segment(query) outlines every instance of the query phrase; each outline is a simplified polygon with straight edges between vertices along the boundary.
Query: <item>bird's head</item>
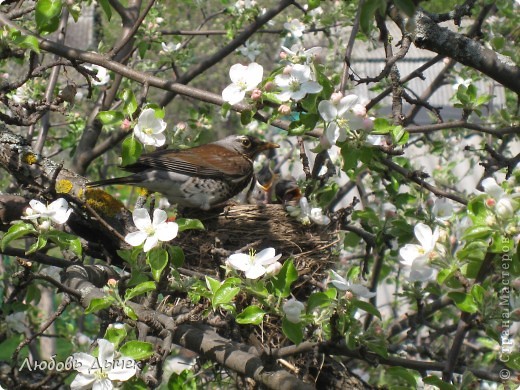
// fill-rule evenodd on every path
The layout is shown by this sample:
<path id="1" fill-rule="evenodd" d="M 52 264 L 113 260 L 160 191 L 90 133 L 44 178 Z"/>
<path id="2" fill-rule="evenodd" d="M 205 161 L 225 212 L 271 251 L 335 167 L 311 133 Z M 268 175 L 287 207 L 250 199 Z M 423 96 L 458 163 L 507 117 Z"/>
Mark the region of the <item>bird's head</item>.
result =
<path id="1" fill-rule="evenodd" d="M 234 135 L 224 138 L 223 140 L 217 141 L 217 143 L 229 149 L 233 149 L 242 154 L 247 156 L 252 159 L 256 157 L 261 151 L 277 148 L 280 146 L 276 143 L 266 142 L 261 140 L 255 137 L 247 135 Z"/>

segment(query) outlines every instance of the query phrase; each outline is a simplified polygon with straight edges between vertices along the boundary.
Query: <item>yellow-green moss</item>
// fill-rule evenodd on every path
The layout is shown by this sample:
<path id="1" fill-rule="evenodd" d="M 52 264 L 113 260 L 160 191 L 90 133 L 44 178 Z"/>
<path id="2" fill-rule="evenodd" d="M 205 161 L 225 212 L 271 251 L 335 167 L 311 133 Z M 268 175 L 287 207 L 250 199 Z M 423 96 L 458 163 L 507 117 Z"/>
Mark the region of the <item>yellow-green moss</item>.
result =
<path id="1" fill-rule="evenodd" d="M 73 187 L 73 183 L 69 180 L 63 179 L 56 181 L 56 186 L 55 186 L 57 194 L 58 193 L 66 193 L 64 194 L 70 193 Z"/>
<path id="2" fill-rule="evenodd" d="M 111 196 L 111 195 L 100 189 L 92 189 L 88 188 L 90 189 L 86 189 L 85 194 L 86 203 L 98 212 L 104 215 L 111 217 L 117 214 L 124 207 L 123 203 Z"/>
<path id="3" fill-rule="evenodd" d="M 23 155 L 22 160 L 24 163 L 31 165 L 35 164 L 38 160 L 37 156 L 35 154 L 31 153 L 25 153 L 27 154 Z"/>

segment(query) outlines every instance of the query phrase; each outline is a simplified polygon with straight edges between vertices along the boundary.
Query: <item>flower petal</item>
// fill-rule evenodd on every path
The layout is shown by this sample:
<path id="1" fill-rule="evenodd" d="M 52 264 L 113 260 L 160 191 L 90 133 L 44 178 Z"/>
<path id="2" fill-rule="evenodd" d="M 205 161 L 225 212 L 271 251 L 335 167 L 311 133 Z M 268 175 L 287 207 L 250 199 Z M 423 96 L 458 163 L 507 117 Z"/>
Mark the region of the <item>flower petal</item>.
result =
<path id="1" fill-rule="evenodd" d="M 338 112 L 337 113 L 337 108 L 331 101 L 327 100 L 321 100 L 318 106 L 318 110 L 322 118 L 327 122 L 329 122 L 335 119 L 336 119 Z"/>
<path id="2" fill-rule="evenodd" d="M 109 341 L 105 339 L 99 339 L 98 338 L 97 343 L 99 347 L 98 359 L 99 363 L 103 366 L 105 363 L 109 363 L 111 367 L 113 361 L 114 355 L 114 344 L 113 344 Z"/>
<path id="3" fill-rule="evenodd" d="M 135 375 L 137 371 L 136 363 L 134 359 L 127 357 L 121 357 L 115 361 L 112 370 L 108 374 L 108 378 L 111 380 L 125 381 L 129 379 Z"/>
<path id="4" fill-rule="evenodd" d="M 248 268 L 248 269 L 245 273 L 246 278 L 251 279 L 257 279 L 266 273 L 266 269 L 263 266 L 259 264 L 253 264 L 252 266 Z"/>
<path id="5" fill-rule="evenodd" d="M 93 374 L 85 374 L 79 373 L 74 379 L 70 385 L 70 389 L 73 390 L 84 390 L 92 388 L 92 384 L 96 381 L 96 376 Z"/>
<path id="6" fill-rule="evenodd" d="M 35 211 L 40 214 L 48 213 L 47 212 L 47 206 L 45 206 L 42 202 L 32 199 L 29 203 L 30 207 Z"/>
<path id="7" fill-rule="evenodd" d="M 245 95 L 245 90 L 242 89 L 239 85 L 235 84 L 229 84 L 222 92 L 222 99 L 232 105 L 236 104 L 240 102 L 244 99 Z"/>
<path id="8" fill-rule="evenodd" d="M 178 232 L 178 224 L 174 222 L 167 222 L 157 226 L 155 232 L 155 236 L 161 241 L 165 242 L 169 241 L 173 239 L 177 236 Z"/>
<path id="9" fill-rule="evenodd" d="M 149 236 L 143 231 L 135 231 L 137 232 L 132 232 L 126 235 L 125 238 L 125 242 L 132 246 L 138 246 L 142 244 L 146 239 Z"/>
<path id="10" fill-rule="evenodd" d="M 408 266 L 411 266 L 414 260 L 419 258 L 423 256 L 424 255 L 424 251 L 423 251 L 421 246 L 414 244 L 406 244 L 404 247 L 399 250 L 399 255 L 402 257 L 401 264 Z"/>
<path id="11" fill-rule="evenodd" d="M 414 228 L 414 234 L 425 250 L 428 250 L 428 248 L 431 248 L 431 243 L 433 238 L 433 234 L 431 228 L 427 225 L 423 223 L 418 223 Z"/>
<path id="12" fill-rule="evenodd" d="M 96 369 L 98 366 L 96 358 L 88 354 L 81 352 L 77 353 L 72 354 L 75 364 L 74 365 L 74 369 L 82 374 L 87 375 L 96 371 Z"/>
<path id="13" fill-rule="evenodd" d="M 233 268 L 237 270 L 243 271 L 247 271 L 251 266 L 252 265 L 250 255 L 246 254 L 238 253 L 240 254 L 232 254 L 227 260 L 227 261 L 231 266 Z"/>
<path id="14" fill-rule="evenodd" d="M 141 231 L 149 229 L 152 225 L 152 224 L 148 211 L 144 208 L 137 208 L 139 209 L 134 209 L 133 214 L 133 220 L 136 227 Z"/>
<path id="15" fill-rule="evenodd" d="M 159 225 L 164 223 L 167 219 L 168 218 L 167 214 L 164 210 L 157 208 L 156 208 L 153 213 L 153 218 L 152 225 L 155 227 Z"/>
<path id="16" fill-rule="evenodd" d="M 143 247 L 143 251 L 146 252 L 150 251 L 152 248 L 156 247 L 159 241 L 156 235 L 155 234 L 151 236 L 148 236 Z"/>

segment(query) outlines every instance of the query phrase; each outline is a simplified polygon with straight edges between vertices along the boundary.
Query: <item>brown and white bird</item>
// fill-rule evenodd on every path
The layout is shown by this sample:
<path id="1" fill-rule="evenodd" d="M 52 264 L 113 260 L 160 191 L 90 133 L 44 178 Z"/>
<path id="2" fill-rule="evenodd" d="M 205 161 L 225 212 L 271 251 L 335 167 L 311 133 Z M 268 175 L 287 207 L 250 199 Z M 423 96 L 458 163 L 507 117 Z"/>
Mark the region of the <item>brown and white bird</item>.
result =
<path id="1" fill-rule="evenodd" d="M 124 184 L 146 188 L 151 191 L 164 194 L 170 202 L 176 204 L 181 207 L 208 210 L 221 204 L 239 193 L 246 187 L 253 177 L 253 160 L 262 151 L 280 147 L 276 144 L 262 141 L 255 137 L 244 135 L 232 135 L 215 142 L 184 150 L 161 150 L 142 155 L 134 164 L 127 165 L 122 169 L 134 173 L 129 176 L 87 183 L 88 188 L 116 184 Z"/>

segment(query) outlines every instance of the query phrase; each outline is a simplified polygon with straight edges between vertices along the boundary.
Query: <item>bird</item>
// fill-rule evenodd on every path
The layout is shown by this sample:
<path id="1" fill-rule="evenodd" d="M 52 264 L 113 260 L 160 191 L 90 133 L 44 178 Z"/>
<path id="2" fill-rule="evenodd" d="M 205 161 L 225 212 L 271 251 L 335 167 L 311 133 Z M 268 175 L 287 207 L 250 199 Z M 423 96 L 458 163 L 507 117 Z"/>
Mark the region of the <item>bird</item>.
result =
<path id="1" fill-rule="evenodd" d="M 121 168 L 134 174 L 128 176 L 86 183 L 86 187 L 96 187 L 117 184 L 128 185 L 146 188 L 150 191 L 161 193 L 167 197 L 169 202 L 183 208 L 207 210 L 220 206 L 228 200 L 242 191 L 249 183 L 253 176 L 253 161 L 260 152 L 280 147 L 277 143 L 266 142 L 250 135 L 232 135 L 217 141 L 188 149 L 179 150 L 165 149 L 141 155 L 135 163 L 125 166 Z"/>

